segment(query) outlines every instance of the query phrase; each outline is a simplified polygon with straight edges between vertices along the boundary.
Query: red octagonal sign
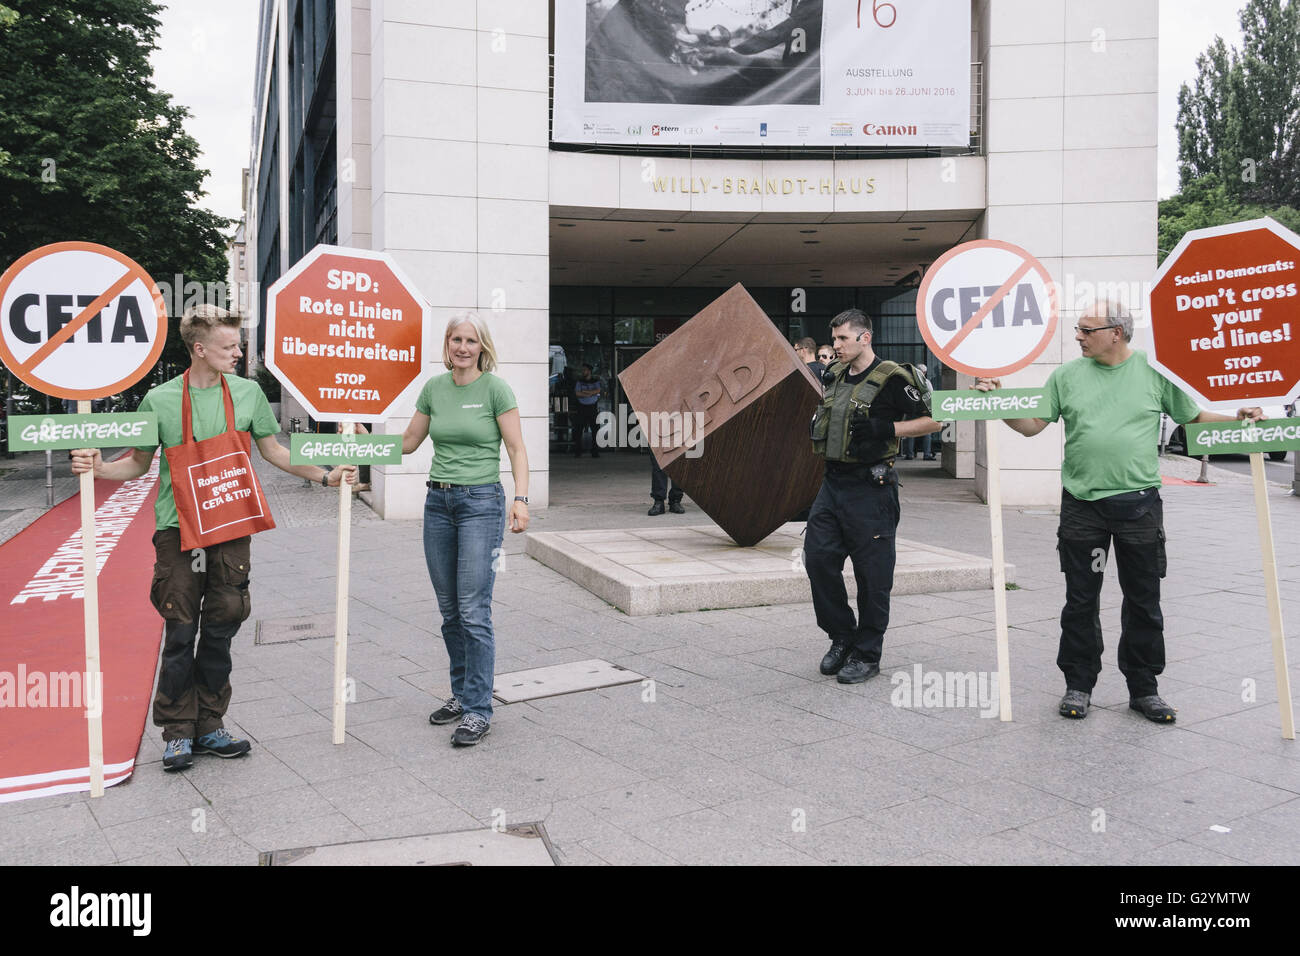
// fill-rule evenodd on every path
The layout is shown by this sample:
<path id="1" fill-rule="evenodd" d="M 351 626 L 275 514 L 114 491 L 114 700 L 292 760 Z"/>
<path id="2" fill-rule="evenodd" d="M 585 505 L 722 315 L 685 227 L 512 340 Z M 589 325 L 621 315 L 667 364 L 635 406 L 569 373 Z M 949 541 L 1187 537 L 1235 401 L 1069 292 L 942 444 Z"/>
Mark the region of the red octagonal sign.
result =
<path id="1" fill-rule="evenodd" d="M 269 289 L 267 299 L 267 366 L 316 420 L 366 422 L 383 421 L 408 392 L 417 386 L 425 365 L 429 310 L 419 291 L 387 254 L 318 244 Z"/>
<path id="2" fill-rule="evenodd" d="M 1246 404 L 1286 404 L 1300 396 L 1300 237 L 1273 220 L 1266 218 L 1188 232 L 1158 270 L 1149 298 L 1153 345 L 1150 364 L 1210 408 L 1228 412 Z"/>

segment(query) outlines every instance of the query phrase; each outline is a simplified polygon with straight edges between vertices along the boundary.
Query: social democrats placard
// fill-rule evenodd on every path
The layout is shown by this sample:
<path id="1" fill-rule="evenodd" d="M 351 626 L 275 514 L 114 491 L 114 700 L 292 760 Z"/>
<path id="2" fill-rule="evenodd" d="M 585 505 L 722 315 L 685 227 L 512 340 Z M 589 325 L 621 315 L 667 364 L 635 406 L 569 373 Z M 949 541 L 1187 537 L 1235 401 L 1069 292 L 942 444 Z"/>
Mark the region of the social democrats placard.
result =
<path id="1" fill-rule="evenodd" d="M 308 464 L 325 465 L 354 464 L 358 465 L 399 464 L 402 459 L 402 435 L 327 435 L 293 434 L 291 438 L 291 453 L 290 464 L 295 465 Z"/>
<path id="2" fill-rule="evenodd" d="M 1188 454 L 1194 456 L 1229 453 L 1240 454 L 1261 453 L 1273 451 L 1300 450 L 1300 417 L 1254 422 L 1241 422 L 1186 424 L 1185 428 L 1188 444 Z"/>
<path id="3" fill-rule="evenodd" d="M 112 414 L 77 414 L 26 416 L 13 416 L 10 420 L 8 445 L 11 451 L 55 450 L 60 449 L 149 446 L 158 444 L 156 415 L 150 411 Z"/>
<path id="4" fill-rule="evenodd" d="M 1043 389 L 1021 388 L 989 391 L 974 390 L 934 391 L 931 400 L 932 417 L 938 421 L 1009 419 L 1039 417 L 1046 406 L 1046 397 Z"/>

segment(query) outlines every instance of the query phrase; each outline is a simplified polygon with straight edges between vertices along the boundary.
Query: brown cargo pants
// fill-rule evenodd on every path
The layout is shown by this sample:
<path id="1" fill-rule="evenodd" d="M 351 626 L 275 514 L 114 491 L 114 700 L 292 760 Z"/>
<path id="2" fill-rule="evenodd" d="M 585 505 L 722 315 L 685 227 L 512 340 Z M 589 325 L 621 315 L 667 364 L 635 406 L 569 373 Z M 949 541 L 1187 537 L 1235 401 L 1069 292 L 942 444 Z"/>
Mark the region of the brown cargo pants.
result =
<path id="1" fill-rule="evenodd" d="M 159 529 L 153 537 L 156 559 L 150 597 L 165 622 L 165 637 L 153 710 L 154 723 L 163 729 L 163 741 L 200 736 L 221 728 L 231 695 L 231 641 L 250 611 L 249 584 L 251 538 L 247 536 L 194 551 L 181 550 L 179 528 Z"/>

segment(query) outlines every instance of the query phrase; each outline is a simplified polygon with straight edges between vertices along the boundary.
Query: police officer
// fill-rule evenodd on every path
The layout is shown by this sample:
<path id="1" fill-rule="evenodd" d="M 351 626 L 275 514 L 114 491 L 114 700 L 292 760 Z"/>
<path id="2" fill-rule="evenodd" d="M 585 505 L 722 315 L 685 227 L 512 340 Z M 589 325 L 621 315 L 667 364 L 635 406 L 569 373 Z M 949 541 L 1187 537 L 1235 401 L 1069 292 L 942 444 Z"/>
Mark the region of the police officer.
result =
<path id="1" fill-rule="evenodd" d="M 826 391 L 811 426 L 814 450 L 826 458 L 824 480 L 807 521 L 804 555 L 818 626 L 828 634 L 832 646 L 819 665 L 822 675 L 837 674 L 839 683 L 860 683 L 878 674 L 884 633 L 887 627 L 895 561 L 895 532 L 900 516 L 896 474 L 893 467 L 900 437 L 915 437 L 938 431 L 942 427 L 929 416 L 928 389 L 909 367 L 883 361 L 872 351 L 872 320 L 857 308 L 839 313 L 830 323 L 836 360 L 825 374 Z M 852 560 L 857 587 L 858 613 L 856 621 L 848 601 L 842 574 L 846 556 Z"/>

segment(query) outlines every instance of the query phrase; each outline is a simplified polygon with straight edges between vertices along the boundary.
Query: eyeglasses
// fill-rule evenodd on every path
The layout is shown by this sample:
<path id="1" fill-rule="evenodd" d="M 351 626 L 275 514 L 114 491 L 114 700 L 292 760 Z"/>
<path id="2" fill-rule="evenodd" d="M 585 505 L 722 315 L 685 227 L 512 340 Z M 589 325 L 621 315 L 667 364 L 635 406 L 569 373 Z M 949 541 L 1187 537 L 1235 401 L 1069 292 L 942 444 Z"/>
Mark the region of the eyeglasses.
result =
<path id="1" fill-rule="evenodd" d="M 1094 332 L 1109 329 L 1121 328 L 1119 325 L 1107 325 L 1091 328 L 1081 327 L 1076 325 L 1075 328 L 1076 333 L 1087 335 Z"/>

